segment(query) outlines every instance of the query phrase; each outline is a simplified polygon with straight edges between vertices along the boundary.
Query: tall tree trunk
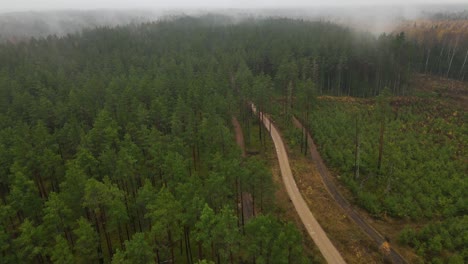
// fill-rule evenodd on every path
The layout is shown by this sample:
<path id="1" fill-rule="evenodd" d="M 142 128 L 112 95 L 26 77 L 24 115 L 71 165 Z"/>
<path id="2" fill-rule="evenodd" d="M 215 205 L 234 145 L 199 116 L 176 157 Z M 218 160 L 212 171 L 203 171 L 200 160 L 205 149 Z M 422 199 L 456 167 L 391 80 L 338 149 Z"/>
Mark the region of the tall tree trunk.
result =
<path id="1" fill-rule="evenodd" d="M 456 51 L 456 47 L 454 47 L 452 53 L 452 55 L 449 62 L 449 66 L 446 74 L 447 79 L 449 76 L 449 75 L 451 68 L 454 56 L 455 56 Z"/>
<path id="2" fill-rule="evenodd" d="M 137 221 L 133 221 L 133 222 L 137 222 L 139 230 L 139 232 L 142 232 L 143 229 L 142 226 L 140 214 L 140 211 L 137 206 L 136 211 L 136 217 Z M 131 215 L 128 209 L 128 206 L 127 208 L 127 214 L 130 215 Z M 128 236 L 128 228 L 127 230 L 127 238 Z"/>
<path id="3" fill-rule="evenodd" d="M 359 177 L 359 171 L 360 147 L 359 134 L 359 130 L 358 117 L 356 117 L 356 123 L 355 130 L 356 128 L 355 137 L 356 135 L 355 140 L 355 179 L 358 179 Z"/>
<path id="4" fill-rule="evenodd" d="M 121 226 L 122 225 L 118 224 L 118 234 L 121 247 L 122 248 L 124 248 L 124 243 L 122 235 L 122 231 Z"/>
<path id="5" fill-rule="evenodd" d="M 42 199 L 47 199 L 43 185 L 42 181 L 39 179 L 41 178 L 39 174 L 36 172 L 34 172 L 34 178 L 33 176 L 34 181 L 36 184 L 40 195 Z"/>
<path id="6" fill-rule="evenodd" d="M 305 132 L 304 129 L 305 131 L 304 127 L 301 127 L 301 144 L 300 142 L 301 153 L 304 153 L 304 146 L 305 142 L 304 137 Z M 303 115 L 304 117 L 304 114 Z"/>
<path id="7" fill-rule="evenodd" d="M 160 260 L 159 250 L 156 249 L 156 253 L 157 263 L 160 264 L 161 263 Z"/>
<path id="8" fill-rule="evenodd" d="M 196 146 L 192 145 L 192 155 L 194 170 L 197 171 L 197 164 L 196 160 L 195 147 Z"/>
<path id="9" fill-rule="evenodd" d="M 129 231 L 129 225 L 127 222 L 125 225 L 126 237 L 127 235 L 127 240 L 130 240 Z"/>
<path id="10" fill-rule="evenodd" d="M 385 120 L 383 119 L 381 120 L 380 131 L 379 148 L 378 165 L 378 169 L 380 172 L 382 162 L 383 152 L 384 136 L 385 124 Z"/>
<path id="11" fill-rule="evenodd" d="M 244 230 L 245 222 L 245 217 L 244 212 L 243 197 L 242 182 L 240 182 L 239 185 L 240 191 L 240 195 L 241 215 L 242 232 L 244 235 L 245 233 L 245 228 Z"/>
<path id="12" fill-rule="evenodd" d="M 187 236 L 188 244 L 189 252 L 190 260 L 190 264 L 194 263 L 193 262 L 192 252 L 191 248 L 190 237 L 190 229 L 191 228 L 187 227 Z"/>
<path id="13" fill-rule="evenodd" d="M 183 243 L 181 238 L 179 241 L 180 254 L 178 255 L 182 256 L 183 254 Z"/>
<path id="14" fill-rule="evenodd" d="M 202 245 L 201 241 L 199 241 L 197 242 L 198 248 L 198 257 L 199 259 L 203 259 L 203 254 Z"/>
<path id="15" fill-rule="evenodd" d="M 184 235 L 185 249 L 187 261 L 186 263 L 190 264 L 191 263 L 190 258 L 189 249 L 188 242 L 187 233 L 187 229 L 188 228 L 184 227 Z"/>
<path id="16" fill-rule="evenodd" d="M 306 124 L 306 122 L 308 122 L 309 118 L 308 120 L 310 106 L 308 103 L 306 113 L 305 120 L 303 120 L 302 125 L 304 129 L 305 135 L 305 146 L 304 155 L 307 156 L 308 150 L 308 144 L 309 132 L 307 128 L 304 124 Z"/>
<path id="17" fill-rule="evenodd" d="M 439 56 L 438 67 L 437 72 L 440 76 L 441 73 L 442 59 L 442 58 L 444 50 L 445 50 L 445 46 L 442 46 L 442 48 Z"/>
<path id="18" fill-rule="evenodd" d="M 425 65 L 424 73 L 427 73 L 427 71 L 430 55 L 431 50 L 429 47 L 428 52 Z"/>
<path id="19" fill-rule="evenodd" d="M 108 249 L 108 251 L 110 259 L 112 259 L 113 254 L 112 241 L 111 241 L 109 232 L 107 231 L 106 222 L 106 218 L 105 213 L 103 210 L 101 216 L 101 221 L 103 228 L 103 229 L 105 236 Z"/>
<path id="20" fill-rule="evenodd" d="M 211 259 L 214 260 L 215 258 L 215 253 L 214 244 L 212 240 L 211 245 Z"/>
<path id="21" fill-rule="evenodd" d="M 172 262 L 170 263 L 174 263 L 175 258 L 174 257 L 174 247 L 172 239 L 171 231 L 169 230 L 167 230 L 169 245 L 170 245 L 171 259 Z"/>
<path id="22" fill-rule="evenodd" d="M 200 169 L 201 163 L 201 161 L 200 148 L 199 143 L 197 139 L 196 143 L 197 157 L 199 169 Z M 224 140 L 223 138 L 223 142 L 224 144 Z"/>
<path id="23" fill-rule="evenodd" d="M 259 126 L 259 139 L 261 144 L 262 142 L 262 114 L 259 110 L 259 114 L 258 112 L 259 116 L 258 118 Z"/>
<path id="24" fill-rule="evenodd" d="M 252 214 L 255 218 L 255 185 L 253 185 L 252 194 Z"/>
<path id="25" fill-rule="evenodd" d="M 260 213 L 263 212 L 263 183 L 261 187 L 260 185 Z M 255 209 L 254 211 L 255 206 L 251 206 L 253 207 L 254 214 L 255 216 Z"/>
<path id="26" fill-rule="evenodd" d="M 464 75 L 463 72 L 468 56 L 468 48 L 467 50 L 464 61 L 460 70 L 460 71 L 459 75 L 461 80 L 463 81 L 462 76 Z"/>
<path id="27" fill-rule="evenodd" d="M 240 227 L 240 212 L 239 207 L 240 201 L 239 184 L 239 179 L 237 178 L 236 177 L 235 182 L 236 197 L 235 202 L 236 214 L 237 222 L 237 226 Z"/>
<path id="28" fill-rule="evenodd" d="M 97 234 L 98 232 L 99 241 L 98 248 L 98 252 L 100 252 L 100 256 L 99 254 L 101 261 L 104 257 L 103 256 L 103 252 L 101 240 L 101 230 L 98 217 L 94 211 L 92 211 L 92 214 L 87 213 L 90 211 L 86 210 L 87 214 L 88 217 L 89 215 L 89 219 L 94 218 L 96 228 Z"/>
<path id="29" fill-rule="evenodd" d="M 185 242 L 186 254 L 187 262 L 185 262 L 189 264 L 193 263 L 192 252 L 191 254 L 190 236 L 190 232 L 189 227 L 184 226 L 184 238 Z"/>
<path id="30" fill-rule="evenodd" d="M 222 130 L 220 131 L 221 137 L 221 151 L 223 152 L 221 152 L 223 155 L 226 154 L 225 148 L 224 144 L 225 146 L 224 139 L 224 134 Z M 200 166 L 199 164 L 198 166 Z M 199 167 L 198 169 L 200 169 Z"/>

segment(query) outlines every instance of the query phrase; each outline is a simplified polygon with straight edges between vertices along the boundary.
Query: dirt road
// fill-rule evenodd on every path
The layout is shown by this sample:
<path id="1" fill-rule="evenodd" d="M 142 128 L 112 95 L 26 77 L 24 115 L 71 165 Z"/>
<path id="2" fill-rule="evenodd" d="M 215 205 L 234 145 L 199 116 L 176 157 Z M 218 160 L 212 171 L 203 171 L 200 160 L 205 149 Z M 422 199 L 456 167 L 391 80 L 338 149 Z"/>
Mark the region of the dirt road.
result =
<path id="1" fill-rule="evenodd" d="M 236 117 L 232 117 L 232 124 L 235 130 L 236 142 L 241 149 L 242 153 L 242 157 L 246 157 L 245 143 L 242 129 Z"/>
<path id="2" fill-rule="evenodd" d="M 282 177 L 288 194 L 307 231 L 328 263 L 346 263 L 339 252 L 331 242 L 311 212 L 301 194 L 294 179 L 289 163 L 288 156 L 284 144 L 280 135 L 275 126 L 271 122 L 269 118 L 265 115 L 261 115 L 265 126 L 270 133 L 275 146 L 280 167 Z M 254 113 L 256 113 L 256 107 L 252 104 L 251 106 Z"/>
<path id="3" fill-rule="evenodd" d="M 387 252 L 388 252 L 387 257 L 394 263 L 406 263 L 402 256 L 397 253 L 394 249 L 390 247 L 385 238 L 378 232 L 357 212 L 353 208 L 341 194 L 332 180 L 331 176 L 320 155 L 317 150 L 316 146 L 310 134 L 307 131 L 307 139 L 309 143 L 310 154 L 314 163 L 327 190 L 338 204 L 355 223 L 381 248 L 384 244 Z M 293 116 L 293 122 L 296 127 L 302 129 L 303 125 Z"/>
<path id="4" fill-rule="evenodd" d="M 253 198 L 251 194 L 247 192 L 242 192 L 241 186 L 239 186 L 240 190 L 239 189 L 240 195 L 240 202 L 239 206 L 240 206 L 242 211 L 241 220 L 243 224 L 253 217 L 255 213 L 255 208 L 253 204 Z M 235 130 L 236 142 L 241 149 L 242 153 L 242 157 L 246 157 L 245 143 L 243 133 L 241 126 L 236 117 L 232 117 L 232 124 Z"/>

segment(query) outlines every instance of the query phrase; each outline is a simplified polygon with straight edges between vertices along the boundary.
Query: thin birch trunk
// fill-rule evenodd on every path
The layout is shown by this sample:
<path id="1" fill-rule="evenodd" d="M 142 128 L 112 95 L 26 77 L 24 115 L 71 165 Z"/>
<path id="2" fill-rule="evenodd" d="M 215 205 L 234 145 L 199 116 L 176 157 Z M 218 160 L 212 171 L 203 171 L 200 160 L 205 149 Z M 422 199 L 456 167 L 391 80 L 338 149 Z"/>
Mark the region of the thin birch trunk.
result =
<path id="1" fill-rule="evenodd" d="M 463 81 L 462 76 L 464 76 L 463 72 L 468 56 L 468 48 L 467 50 L 464 61 L 460 70 L 459 77 L 460 75 L 460 79 L 462 79 Z"/>

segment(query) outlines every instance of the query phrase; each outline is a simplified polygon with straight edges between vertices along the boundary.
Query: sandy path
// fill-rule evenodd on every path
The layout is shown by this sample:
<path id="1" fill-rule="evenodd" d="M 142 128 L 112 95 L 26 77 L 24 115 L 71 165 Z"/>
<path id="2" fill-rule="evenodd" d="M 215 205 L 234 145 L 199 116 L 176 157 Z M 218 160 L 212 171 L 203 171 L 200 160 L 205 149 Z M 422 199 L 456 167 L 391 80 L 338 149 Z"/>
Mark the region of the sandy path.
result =
<path id="1" fill-rule="evenodd" d="M 308 207 L 299 190 L 295 181 L 290 167 L 287 153 L 281 137 L 278 131 L 267 116 L 260 113 L 260 115 L 265 126 L 270 133 L 275 146 L 280 167 L 282 177 L 288 194 L 307 231 L 328 263 L 346 263 L 339 252 L 331 242 L 324 231 L 319 224 Z M 256 114 L 256 107 L 252 104 L 252 109 Z"/>

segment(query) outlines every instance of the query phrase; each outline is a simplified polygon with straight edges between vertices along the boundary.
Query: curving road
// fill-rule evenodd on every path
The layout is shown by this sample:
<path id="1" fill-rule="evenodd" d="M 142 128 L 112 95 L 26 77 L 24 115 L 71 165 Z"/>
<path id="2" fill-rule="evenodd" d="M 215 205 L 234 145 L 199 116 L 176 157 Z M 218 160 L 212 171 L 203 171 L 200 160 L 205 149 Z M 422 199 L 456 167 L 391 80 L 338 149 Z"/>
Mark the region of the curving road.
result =
<path id="1" fill-rule="evenodd" d="M 332 180 L 329 172 L 317 150 L 317 148 L 309 132 L 307 132 L 307 139 L 309 143 L 310 153 L 313 161 L 327 190 L 336 202 L 355 223 L 381 248 L 385 247 L 386 257 L 394 263 L 406 263 L 403 257 L 394 250 L 383 236 L 368 223 L 359 213 L 355 211 L 349 203 L 341 194 Z M 293 116 L 293 123 L 296 127 L 301 129 L 304 128 L 301 122 Z"/>
<path id="2" fill-rule="evenodd" d="M 311 212 L 300 192 L 295 181 L 290 167 L 287 153 L 281 137 L 275 126 L 273 125 L 268 117 L 260 112 L 260 117 L 267 130 L 269 131 L 274 143 L 276 150 L 282 176 L 287 192 L 307 231 L 328 263 L 339 264 L 346 263 L 339 252 L 331 242 Z M 256 108 L 254 104 L 251 104 L 252 112 L 257 113 Z"/>

